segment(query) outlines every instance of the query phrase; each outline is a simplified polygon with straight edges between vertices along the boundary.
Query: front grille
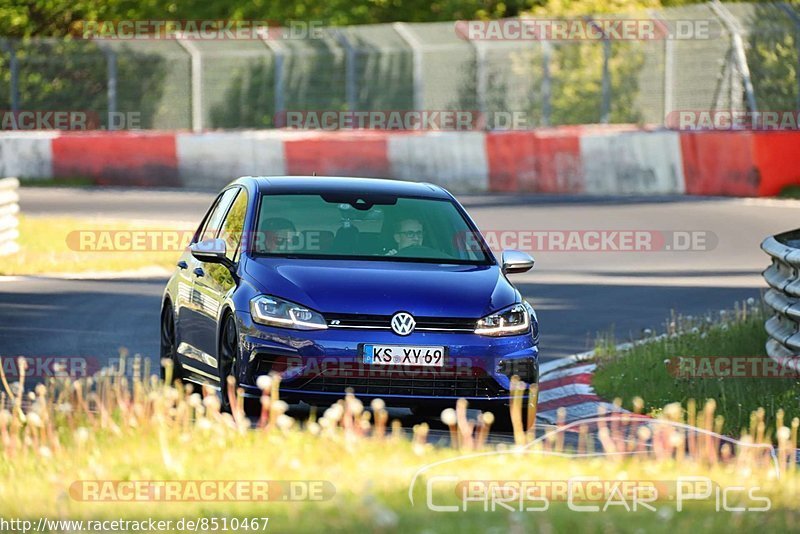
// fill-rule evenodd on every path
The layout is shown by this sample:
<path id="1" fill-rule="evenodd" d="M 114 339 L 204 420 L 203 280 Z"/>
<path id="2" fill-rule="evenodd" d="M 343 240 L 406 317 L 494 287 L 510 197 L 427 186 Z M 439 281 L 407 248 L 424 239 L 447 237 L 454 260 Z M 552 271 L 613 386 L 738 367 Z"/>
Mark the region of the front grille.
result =
<path id="1" fill-rule="evenodd" d="M 390 329 L 392 315 L 344 314 L 325 314 L 330 328 L 357 328 Z M 456 331 L 473 332 L 475 328 L 477 319 L 414 316 L 416 324 L 415 330 Z"/>
<path id="2" fill-rule="evenodd" d="M 409 377 L 407 373 L 387 371 L 367 372 L 362 376 L 336 376 L 320 375 L 312 378 L 300 377 L 284 383 L 285 388 L 328 393 L 345 393 L 346 388 L 351 388 L 356 395 L 395 395 L 418 396 L 470 397 L 493 398 L 509 394 L 494 379 L 487 375 L 477 376 L 454 376 L 450 374 L 428 372 L 425 376 Z"/>

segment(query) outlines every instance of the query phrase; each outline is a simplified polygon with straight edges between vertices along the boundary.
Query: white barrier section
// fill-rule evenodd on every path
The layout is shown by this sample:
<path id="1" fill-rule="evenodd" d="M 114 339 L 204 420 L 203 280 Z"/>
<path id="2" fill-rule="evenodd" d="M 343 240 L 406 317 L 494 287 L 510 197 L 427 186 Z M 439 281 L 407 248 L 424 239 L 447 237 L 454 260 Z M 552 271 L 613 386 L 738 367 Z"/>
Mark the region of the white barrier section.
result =
<path id="1" fill-rule="evenodd" d="M 685 186 L 679 136 L 678 132 L 620 132 L 605 134 L 586 133 L 580 137 L 580 151 L 584 174 L 585 192 L 589 194 L 684 194 Z"/>
<path id="2" fill-rule="evenodd" d="M 488 190 L 488 164 L 485 143 L 485 135 L 481 132 L 428 132 L 420 134 L 393 135 L 388 138 L 388 156 L 392 176 L 397 179 L 413 181 L 424 181 L 443 186 L 453 192 L 484 192 Z"/>
<path id="3" fill-rule="evenodd" d="M 19 251 L 17 240 L 19 236 L 18 225 L 19 199 L 18 195 L 19 181 L 15 178 L 5 178 L 0 180 L 0 256 L 4 256 L 13 254 Z"/>
<path id="4" fill-rule="evenodd" d="M 218 189 L 240 176 L 253 175 L 282 175 L 286 173 L 286 167 L 281 132 L 267 131 L 246 131 L 238 132 L 179 133 L 176 137 L 176 147 L 180 179 L 185 187 Z"/>
<path id="5" fill-rule="evenodd" d="M 39 178 L 48 179 L 53 177 L 52 139 L 59 135 L 54 132 L 26 132 L 0 132 L 0 176 L 15 176 L 29 178 Z"/>

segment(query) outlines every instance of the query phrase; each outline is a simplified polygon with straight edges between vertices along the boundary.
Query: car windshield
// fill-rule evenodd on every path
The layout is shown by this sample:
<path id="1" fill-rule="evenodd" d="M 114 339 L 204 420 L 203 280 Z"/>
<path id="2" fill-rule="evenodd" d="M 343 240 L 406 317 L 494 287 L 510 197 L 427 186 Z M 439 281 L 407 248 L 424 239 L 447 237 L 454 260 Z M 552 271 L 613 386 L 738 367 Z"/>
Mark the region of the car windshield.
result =
<path id="1" fill-rule="evenodd" d="M 363 194 L 356 195 L 335 193 L 319 195 L 305 194 L 262 195 L 252 246 L 255 255 L 340 259 L 415 261 L 443 263 L 486 264 L 492 263 L 483 241 L 474 231 L 453 202 L 446 199 L 421 198 Z"/>

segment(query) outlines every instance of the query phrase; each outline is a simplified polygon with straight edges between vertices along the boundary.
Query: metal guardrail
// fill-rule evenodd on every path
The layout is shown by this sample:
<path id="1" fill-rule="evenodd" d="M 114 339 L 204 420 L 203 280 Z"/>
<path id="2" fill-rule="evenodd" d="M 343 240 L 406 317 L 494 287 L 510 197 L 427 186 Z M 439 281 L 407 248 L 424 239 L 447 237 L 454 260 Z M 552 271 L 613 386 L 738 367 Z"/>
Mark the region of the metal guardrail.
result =
<path id="1" fill-rule="evenodd" d="M 20 184 L 17 178 L 5 178 L 0 180 L 0 257 L 16 253 L 20 250 L 16 240 L 19 236 L 18 225 L 19 202 L 18 189 Z"/>
<path id="2" fill-rule="evenodd" d="M 762 273 L 770 288 L 764 296 L 764 301 L 775 313 L 766 321 L 765 327 L 769 337 L 766 348 L 769 356 L 786 367 L 800 372 L 800 363 L 797 356 L 800 352 L 800 228 L 768 238 L 762 242 L 761 247 L 772 259 L 772 264 Z"/>

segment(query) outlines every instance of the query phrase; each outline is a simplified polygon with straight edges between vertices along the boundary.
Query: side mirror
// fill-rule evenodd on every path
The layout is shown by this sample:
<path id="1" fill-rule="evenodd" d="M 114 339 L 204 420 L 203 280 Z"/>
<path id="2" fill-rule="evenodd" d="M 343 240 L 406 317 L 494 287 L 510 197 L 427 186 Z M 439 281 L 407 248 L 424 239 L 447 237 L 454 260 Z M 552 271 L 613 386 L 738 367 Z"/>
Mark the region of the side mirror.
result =
<path id="1" fill-rule="evenodd" d="M 502 254 L 502 272 L 506 274 L 521 273 L 529 271 L 534 265 L 534 259 L 526 253 L 515 250 L 505 250 Z"/>
<path id="2" fill-rule="evenodd" d="M 193 257 L 203 262 L 210 263 L 223 263 L 228 261 L 226 256 L 227 248 L 224 239 L 210 239 L 199 241 L 190 245 L 190 251 Z"/>
<path id="3" fill-rule="evenodd" d="M 191 244 L 189 248 L 193 257 L 205 263 L 220 264 L 229 270 L 234 279 L 238 281 L 236 264 L 226 257 L 227 249 L 225 240 L 220 238 L 204 240 Z"/>

